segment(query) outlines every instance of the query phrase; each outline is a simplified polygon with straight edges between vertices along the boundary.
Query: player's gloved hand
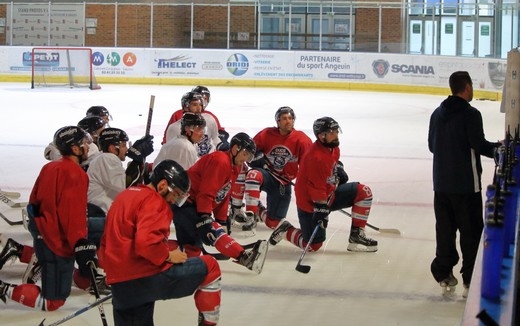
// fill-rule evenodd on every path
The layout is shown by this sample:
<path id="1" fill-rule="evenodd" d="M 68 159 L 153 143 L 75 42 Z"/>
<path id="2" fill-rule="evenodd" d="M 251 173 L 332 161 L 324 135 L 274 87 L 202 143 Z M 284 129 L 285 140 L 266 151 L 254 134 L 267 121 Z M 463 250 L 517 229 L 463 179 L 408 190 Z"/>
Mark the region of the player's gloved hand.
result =
<path id="1" fill-rule="evenodd" d="M 148 135 L 136 141 L 133 146 L 129 148 L 126 155 L 133 160 L 138 160 L 136 161 L 144 162 L 145 158 L 149 155 L 154 151 L 153 146 L 153 135 Z"/>
<path id="2" fill-rule="evenodd" d="M 268 169 L 269 167 L 268 161 L 264 154 L 261 152 L 257 152 L 254 157 L 252 161 L 249 164 L 249 166 L 253 168 L 257 168 Z"/>
<path id="3" fill-rule="evenodd" d="M 327 228 L 328 223 L 328 219 L 330 212 L 330 207 L 325 203 L 314 203 L 313 216 L 313 221 L 318 224 L 320 222 L 323 228 Z"/>
<path id="4" fill-rule="evenodd" d="M 90 276 L 90 269 L 89 262 L 93 262 L 97 266 L 96 252 L 96 248 L 95 244 L 87 239 L 79 239 L 75 245 L 74 252 L 75 250 L 75 259 L 78 265 L 80 274 L 86 277 Z"/>
<path id="5" fill-rule="evenodd" d="M 228 151 L 230 149 L 230 145 L 229 142 L 225 141 L 223 141 L 219 143 L 216 147 L 217 150 L 220 151 Z"/>
<path id="6" fill-rule="evenodd" d="M 138 184 L 142 184 L 143 182 L 145 170 L 146 170 L 145 165 L 146 164 L 141 161 L 134 160 L 128 163 L 125 173 L 126 175 L 126 187 L 133 186 Z"/>
<path id="7" fill-rule="evenodd" d="M 199 217 L 195 225 L 198 233 L 200 237 L 204 244 L 209 245 L 213 245 L 215 238 L 214 231 L 212 226 L 213 220 L 209 213 L 198 213 Z"/>
<path id="8" fill-rule="evenodd" d="M 336 165 L 336 174 L 338 178 L 338 184 L 340 185 L 348 182 L 349 178 L 348 175 L 344 169 L 344 166 L 342 162 L 340 161 L 338 161 Z"/>
<path id="9" fill-rule="evenodd" d="M 222 142 L 228 142 L 229 137 L 229 133 L 228 133 L 224 130 L 219 130 L 218 133 L 218 137 L 221 141 Z"/>

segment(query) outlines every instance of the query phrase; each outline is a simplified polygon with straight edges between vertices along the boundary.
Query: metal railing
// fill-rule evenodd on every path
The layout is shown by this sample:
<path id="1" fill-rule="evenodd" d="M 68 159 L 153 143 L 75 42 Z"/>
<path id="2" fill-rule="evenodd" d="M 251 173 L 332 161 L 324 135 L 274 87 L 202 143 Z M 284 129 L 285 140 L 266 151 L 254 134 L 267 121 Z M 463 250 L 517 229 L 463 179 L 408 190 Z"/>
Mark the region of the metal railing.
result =
<path id="1" fill-rule="evenodd" d="M 468 3 L 457 4 L 362 1 L 226 1 L 204 0 L 189 2 L 165 0 L 149 1 L 127 0 L 114 2 L 100 1 L 0 1 L 0 45 L 39 45 L 126 47 L 200 48 L 241 49 L 341 51 L 411 53 L 442 55 L 449 46 L 455 48 L 447 55 L 472 55 L 476 57 L 489 57 L 504 58 L 508 50 L 519 45 L 518 17 L 520 4 Z M 63 8 L 72 8 L 77 21 L 70 26 L 56 24 L 59 20 L 52 17 Z M 38 23 L 25 18 L 21 9 L 40 8 Z M 463 34 L 462 25 L 467 30 L 473 28 L 473 40 L 467 41 L 468 34 Z M 40 34 L 35 35 L 35 29 L 41 29 Z M 61 27 L 62 35 L 55 34 Z M 62 31 L 69 28 L 69 35 Z"/>

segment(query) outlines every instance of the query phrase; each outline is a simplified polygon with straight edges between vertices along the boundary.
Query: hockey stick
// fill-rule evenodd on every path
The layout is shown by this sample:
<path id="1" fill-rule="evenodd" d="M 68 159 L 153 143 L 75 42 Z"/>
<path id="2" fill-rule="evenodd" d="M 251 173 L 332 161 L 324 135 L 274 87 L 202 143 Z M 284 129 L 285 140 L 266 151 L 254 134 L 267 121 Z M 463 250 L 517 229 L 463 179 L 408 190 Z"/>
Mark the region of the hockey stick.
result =
<path id="1" fill-rule="evenodd" d="M 311 267 L 310 265 L 305 265 L 301 264 L 304 257 L 309 249 L 311 244 L 315 237 L 319 228 L 322 227 L 322 222 L 319 222 L 315 227 L 311 236 L 301 255 L 295 268 L 296 271 L 307 274 L 310 271 Z"/>
<path id="2" fill-rule="evenodd" d="M 2 213 L 0 211 L 0 216 L 5 222 L 11 226 L 21 225 L 23 224 L 23 220 L 21 221 L 13 221 L 8 218 Z"/>
<path id="3" fill-rule="evenodd" d="M 392 228 L 380 228 L 375 226 L 368 223 L 366 225 L 371 228 L 381 233 L 387 233 L 396 234 L 400 235 L 401 234 L 400 230 Z M 352 217 L 352 215 L 346 211 L 342 209 L 339 210 L 339 211 L 344 214 L 350 217 Z"/>
<path id="4" fill-rule="evenodd" d="M 130 186 L 132 186 L 143 182 L 145 170 L 146 168 L 146 158 L 143 158 L 141 163 L 136 161 L 137 165 L 137 173 L 138 171 L 136 178 L 134 179 L 130 182 Z M 149 107 L 146 127 L 145 132 L 145 137 L 150 135 L 152 117 L 153 115 L 153 111 L 155 99 L 155 95 L 151 95 Z M 143 170 L 141 170 L 140 164 L 143 168 Z M 129 165 L 133 163 L 134 162 L 130 162 Z"/>
<path id="5" fill-rule="evenodd" d="M 17 199 L 21 197 L 21 193 L 17 192 L 15 192 L 5 191 L 0 189 L 0 193 L 1 193 L 8 197 L 15 199 Z"/>
<path id="6" fill-rule="evenodd" d="M 87 264 L 89 264 L 91 277 L 92 286 L 96 300 L 100 300 L 99 290 L 96 281 L 96 274 L 95 276 L 96 267 L 95 262 L 91 261 Z M 103 326 L 108 326 L 108 325 L 103 305 L 101 303 L 98 307 L 99 312 L 102 322 Z"/>
<path id="7" fill-rule="evenodd" d="M 231 258 L 223 254 L 218 252 L 216 253 L 212 253 L 208 252 L 202 245 L 201 249 L 203 254 L 205 255 L 209 255 L 216 259 L 217 260 L 228 260 Z"/>
<path id="8" fill-rule="evenodd" d="M 150 100 L 148 115 L 146 129 L 145 136 L 151 135 L 150 134 L 151 124 L 153 112 L 155 97 L 155 95 L 151 95 Z"/>
<path id="9" fill-rule="evenodd" d="M 25 202 L 15 202 L 8 198 L 4 193 L 0 191 L 0 200 L 12 208 L 19 208 L 24 207 L 29 203 Z"/>
<path id="10" fill-rule="evenodd" d="M 83 308 L 82 308 L 71 314 L 51 324 L 47 325 L 44 324 L 45 319 L 44 318 L 38 326 L 55 326 L 60 325 L 64 323 L 69 320 L 74 318 L 97 306 L 98 306 L 112 298 L 112 294 L 110 294 L 102 298 Z"/>

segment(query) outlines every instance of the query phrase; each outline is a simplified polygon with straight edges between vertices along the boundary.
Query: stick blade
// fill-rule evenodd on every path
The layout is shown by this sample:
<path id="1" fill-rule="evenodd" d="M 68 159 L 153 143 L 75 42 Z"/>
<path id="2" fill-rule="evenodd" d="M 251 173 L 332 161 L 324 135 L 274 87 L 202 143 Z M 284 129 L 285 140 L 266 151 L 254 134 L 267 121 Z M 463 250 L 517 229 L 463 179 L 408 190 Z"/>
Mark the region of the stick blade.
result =
<path id="1" fill-rule="evenodd" d="M 45 317 L 40 323 L 38 326 L 44 326 Z"/>
<path id="2" fill-rule="evenodd" d="M 296 271 L 306 274 L 310 272 L 311 268 L 312 267 L 308 265 L 304 265 L 298 264 L 295 268 Z"/>
<path id="3" fill-rule="evenodd" d="M 384 233 L 388 233 L 392 234 L 401 235 L 401 234 L 400 230 L 396 229 L 387 228 L 389 229 L 384 228 L 380 228 L 379 231 L 379 232 Z"/>

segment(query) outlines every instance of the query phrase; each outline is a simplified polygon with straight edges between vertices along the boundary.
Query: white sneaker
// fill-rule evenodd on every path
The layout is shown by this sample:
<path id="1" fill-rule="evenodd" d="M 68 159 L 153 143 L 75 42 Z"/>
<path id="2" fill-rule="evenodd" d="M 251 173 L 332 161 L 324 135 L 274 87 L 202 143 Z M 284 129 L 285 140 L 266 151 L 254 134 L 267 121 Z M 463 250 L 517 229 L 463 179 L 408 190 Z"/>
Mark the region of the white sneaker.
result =
<path id="1" fill-rule="evenodd" d="M 451 274 L 445 279 L 440 282 L 439 283 L 441 287 L 441 292 L 443 296 L 452 296 L 454 293 L 456 289 L 456 285 L 458 284 L 458 280 L 454 277 L 453 273 L 449 273 Z"/>
<path id="2" fill-rule="evenodd" d="M 469 285 L 467 284 L 463 284 L 463 291 L 462 296 L 465 300 L 468 296 L 469 292 Z"/>

